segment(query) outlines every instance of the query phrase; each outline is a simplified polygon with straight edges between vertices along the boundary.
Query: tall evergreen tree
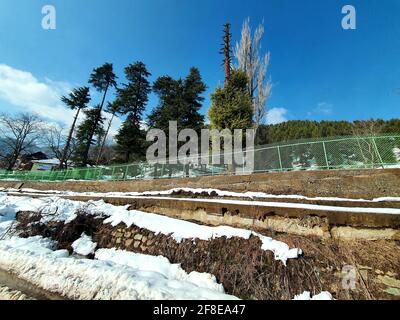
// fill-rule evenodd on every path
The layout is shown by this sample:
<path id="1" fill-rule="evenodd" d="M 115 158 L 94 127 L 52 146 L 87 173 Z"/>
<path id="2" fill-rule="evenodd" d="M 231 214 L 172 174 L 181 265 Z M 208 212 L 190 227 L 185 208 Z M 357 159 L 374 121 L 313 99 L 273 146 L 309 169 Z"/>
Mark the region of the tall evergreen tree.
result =
<path id="1" fill-rule="evenodd" d="M 101 114 L 101 109 L 100 105 L 95 107 L 84 111 L 85 115 L 85 120 L 80 123 L 77 130 L 76 136 L 77 144 L 74 156 L 75 161 L 83 166 L 87 165 L 89 161 L 88 160 L 89 151 L 91 146 L 96 143 L 95 136 L 100 136 L 104 135 L 104 127 L 103 129 L 104 118 Z"/>
<path id="2" fill-rule="evenodd" d="M 228 129 L 232 130 L 237 129 L 247 129 L 252 127 L 252 119 L 253 115 L 252 100 L 247 89 L 248 79 L 245 73 L 240 70 L 233 70 L 229 82 L 222 88 L 217 88 L 215 92 L 211 95 L 212 105 L 209 111 L 209 116 L 211 127 L 219 130 Z"/>
<path id="3" fill-rule="evenodd" d="M 126 119 L 123 123 L 116 136 L 117 144 L 116 149 L 118 154 L 122 155 L 122 160 L 126 163 L 132 160 L 138 160 L 142 158 L 145 154 L 145 132 L 137 121 L 133 113 L 129 113 Z"/>
<path id="4" fill-rule="evenodd" d="M 199 70 L 197 68 L 191 67 L 189 75 L 185 79 L 183 84 L 184 86 L 184 96 L 186 115 L 186 119 L 183 119 L 183 125 L 188 128 L 198 131 L 203 127 L 204 123 L 204 116 L 200 114 L 200 108 L 201 109 L 204 98 L 202 95 L 206 90 L 207 88 L 205 84 L 202 80 Z"/>
<path id="5" fill-rule="evenodd" d="M 80 151 L 82 158 L 82 163 L 85 167 L 88 161 L 89 149 L 93 142 L 93 138 L 96 132 L 100 130 L 101 131 L 102 112 L 104 105 L 107 93 L 109 89 L 116 86 L 116 76 L 113 71 L 113 65 L 110 63 L 106 63 L 100 67 L 95 68 L 90 76 L 89 82 L 98 92 L 103 93 L 102 99 L 100 105 L 94 111 L 87 114 L 88 121 L 91 123 L 87 123 L 85 135 L 86 137 L 86 144 L 84 148 Z M 84 130 L 83 126 L 80 130 Z"/>
<path id="6" fill-rule="evenodd" d="M 72 124 L 69 133 L 63 153 L 61 160 L 60 158 L 60 163 L 59 167 L 63 169 L 66 165 L 65 160 L 68 153 L 75 128 L 76 122 L 78 118 L 79 114 L 81 110 L 86 108 L 90 100 L 90 95 L 88 87 L 82 87 L 74 89 L 68 96 L 63 96 L 61 99 L 67 106 L 73 110 L 77 110 Z"/>
<path id="7" fill-rule="evenodd" d="M 159 105 L 153 110 L 149 116 L 149 126 L 153 128 L 158 128 L 167 132 L 169 125 L 169 121 L 177 121 L 179 130 L 186 128 L 190 128 L 198 131 L 204 126 L 204 116 L 199 113 L 204 97 L 201 95 L 206 91 L 206 86 L 203 82 L 198 68 L 191 68 L 189 75 L 184 79 L 175 80 L 168 76 L 164 76 L 157 79 L 153 86 L 153 90 L 159 96 Z"/>
<path id="8" fill-rule="evenodd" d="M 147 78 L 151 75 L 143 62 L 137 62 L 125 68 L 125 75 L 128 83 L 123 85 L 120 89 L 116 90 L 118 94 L 117 98 L 120 104 L 120 112 L 127 115 L 127 117 L 119 131 L 116 137 L 117 144 L 116 149 L 119 154 L 123 156 L 125 162 L 129 162 L 132 155 L 139 157 L 144 154 L 143 145 L 145 138 L 144 132 L 141 128 L 143 113 L 148 100 L 148 96 L 151 91 L 151 86 Z"/>
<path id="9" fill-rule="evenodd" d="M 100 110 L 102 110 L 104 105 L 107 93 L 109 89 L 116 86 L 116 81 L 117 77 L 113 71 L 113 65 L 110 63 L 106 63 L 102 66 L 94 69 L 90 76 L 89 83 L 92 84 L 95 89 L 99 92 L 103 94 L 102 100 L 100 104 Z"/>

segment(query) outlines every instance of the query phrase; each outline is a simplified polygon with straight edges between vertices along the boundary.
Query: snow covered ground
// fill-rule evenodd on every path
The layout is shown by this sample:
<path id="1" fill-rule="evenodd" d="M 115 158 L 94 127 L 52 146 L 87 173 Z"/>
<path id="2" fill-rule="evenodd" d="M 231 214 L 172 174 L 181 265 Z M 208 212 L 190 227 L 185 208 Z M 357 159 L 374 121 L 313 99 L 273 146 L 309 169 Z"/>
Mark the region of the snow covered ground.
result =
<path id="1" fill-rule="evenodd" d="M 55 221 L 60 221 L 69 222 L 75 219 L 77 210 L 81 210 L 100 217 L 106 217 L 105 223 L 109 223 L 113 226 L 123 223 L 128 227 L 134 225 L 151 231 L 157 234 L 169 235 L 179 243 L 183 240 L 188 239 L 193 239 L 208 240 L 223 237 L 231 238 L 238 237 L 248 239 L 252 236 L 259 237 L 262 242 L 262 249 L 272 251 L 275 255 L 276 260 L 280 260 L 285 264 L 287 259 L 296 258 L 302 253 L 301 250 L 296 248 L 290 249 L 288 245 L 284 243 L 246 229 L 242 229 L 225 226 L 212 227 L 172 218 L 165 216 L 133 210 L 128 210 L 128 206 L 116 206 L 108 204 L 101 200 L 97 201 L 82 202 L 69 200 L 57 197 L 34 198 L 10 196 L 4 193 L 0 193 L 0 214 L 5 213 L 11 220 L 18 211 L 28 211 L 41 212 L 43 216 L 42 222 Z M 0 219 L 0 231 L 3 226 Z M 10 222 L 5 220 L 6 227 Z"/>
<path id="2" fill-rule="evenodd" d="M 400 148 L 397 148 L 397 147 L 393 149 L 393 152 L 397 161 L 400 162 Z"/>
<path id="3" fill-rule="evenodd" d="M 132 193 L 127 193 L 123 194 L 117 193 L 74 193 L 66 192 L 68 193 L 57 192 L 56 194 L 61 197 L 66 196 L 72 196 L 77 197 L 82 196 L 94 196 L 104 198 L 123 197 L 129 199 L 141 199 L 144 197 L 155 200 L 174 200 L 179 201 L 204 202 L 223 204 L 232 204 L 252 206 L 257 205 L 257 206 L 273 208 L 286 208 L 301 209 L 313 211 L 328 211 L 332 212 L 355 213 L 385 214 L 400 215 L 400 209 L 394 208 L 378 208 L 354 207 L 334 206 L 310 204 L 287 202 L 281 202 L 256 201 L 242 200 L 220 199 L 183 198 L 159 196 L 158 197 L 147 195 L 150 193 L 143 193 L 144 195 L 132 195 Z M 373 200 L 369 202 L 396 201 L 400 201 L 400 198 L 394 198 L 388 197 L 386 198 L 381 198 Z M 33 196 L 43 196 L 43 194 L 38 193 L 27 192 L 26 195 Z M 341 198 L 319 198 L 322 199 L 335 199 L 339 201 L 348 201 Z M 363 201 L 368 202 L 367 200 L 355 199 L 352 200 L 348 199 L 350 201 L 359 202 Z M 307 198 L 310 199 L 318 199 L 316 198 Z M 51 192 L 45 192 L 45 194 Z"/>
<path id="4" fill-rule="evenodd" d="M 238 298 L 225 293 L 222 285 L 217 282 L 212 274 L 194 272 L 186 273 L 179 264 L 171 264 L 167 258 L 160 256 L 152 256 L 114 249 L 96 249 L 97 246 L 90 237 L 84 234 L 72 244 L 75 253 L 81 256 L 95 253 L 95 260 L 70 256 L 67 250 L 55 250 L 55 242 L 38 236 L 26 239 L 20 238 L 14 233 L 15 216 L 18 211 L 33 211 L 43 213 L 42 222 L 57 221 L 69 222 L 76 218 L 76 211 L 82 210 L 99 217 L 106 217 L 105 223 L 116 225 L 122 222 L 129 226 L 133 225 L 150 230 L 156 233 L 169 234 L 178 242 L 183 240 L 196 238 L 207 240 L 219 237 L 239 237 L 247 239 L 252 236 L 261 237 L 262 249 L 273 251 L 276 259 L 286 263 L 287 259 L 298 257 L 302 250 L 296 248 L 290 249 L 286 244 L 247 230 L 228 227 L 210 227 L 154 214 L 137 211 L 129 211 L 126 206 L 115 206 L 99 201 L 80 202 L 54 197 L 35 198 L 10 196 L 0 192 L 0 269 L 12 272 L 17 276 L 39 287 L 70 299 L 96 299 L 100 300 L 125 299 L 145 300 L 158 299 L 202 299 L 229 300 Z M 311 293 L 305 292 L 294 299 L 304 300 L 333 299 L 329 293 L 324 292 L 311 298 Z"/>
<path id="5" fill-rule="evenodd" d="M 246 192 L 242 193 L 209 188 L 186 188 L 180 187 L 162 191 L 129 192 L 109 192 L 105 193 L 99 192 L 79 192 L 69 191 L 47 190 L 40 190 L 28 188 L 17 189 L 11 188 L 0 188 L 0 192 L 18 192 L 34 194 L 41 194 L 46 193 L 55 195 L 78 196 L 116 197 L 160 196 L 166 196 L 181 192 L 185 192 L 200 195 L 198 194 L 206 193 L 210 195 L 214 194 L 220 197 L 243 198 L 248 198 L 252 199 L 263 198 L 288 200 L 289 199 L 299 200 L 322 201 L 353 202 L 386 202 L 391 201 L 396 202 L 396 201 L 400 202 L 400 197 L 381 197 L 370 200 L 333 197 L 308 197 L 301 195 L 285 195 L 283 194 L 279 195 L 269 194 L 262 192 Z"/>
<path id="6" fill-rule="evenodd" d="M 222 285 L 217 283 L 215 277 L 209 274 L 193 272 L 188 274 L 178 265 L 171 264 L 166 258 L 138 254 L 110 249 L 101 249 L 96 252 L 96 260 L 84 259 L 77 259 L 70 256 L 67 250 L 54 251 L 54 243 L 50 240 L 39 237 L 25 239 L 14 237 L 9 239 L 0 241 L 0 268 L 7 271 L 12 271 L 16 276 L 50 292 L 57 293 L 69 299 L 92 300 L 161 300 L 206 299 L 227 300 L 238 299 L 233 296 L 225 294 Z"/>

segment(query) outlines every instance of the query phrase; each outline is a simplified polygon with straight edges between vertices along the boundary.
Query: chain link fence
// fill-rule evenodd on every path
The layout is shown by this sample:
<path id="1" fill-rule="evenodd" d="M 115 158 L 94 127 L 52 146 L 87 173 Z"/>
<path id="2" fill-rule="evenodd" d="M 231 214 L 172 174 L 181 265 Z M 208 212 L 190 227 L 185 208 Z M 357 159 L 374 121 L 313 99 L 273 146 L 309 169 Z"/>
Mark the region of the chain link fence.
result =
<path id="1" fill-rule="evenodd" d="M 398 135 L 361 136 L 294 141 L 296 142 L 261 146 L 257 146 L 254 151 L 254 169 L 248 170 L 245 165 L 213 165 L 210 158 L 209 164 L 153 164 L 145 162 L 121 165 L 91 167 L 87 168 L 75 168 L 59 171 L 0 171 L 0 179 L 33 181 L 97 180 L 105 181 L 124 180 L 141 180 L 206 176 L 236 174 L 248 174 L 260 172 L 273 172 L 303 170 L 363 169 L 382 168 L 400 168 L 400 134 Z"/>

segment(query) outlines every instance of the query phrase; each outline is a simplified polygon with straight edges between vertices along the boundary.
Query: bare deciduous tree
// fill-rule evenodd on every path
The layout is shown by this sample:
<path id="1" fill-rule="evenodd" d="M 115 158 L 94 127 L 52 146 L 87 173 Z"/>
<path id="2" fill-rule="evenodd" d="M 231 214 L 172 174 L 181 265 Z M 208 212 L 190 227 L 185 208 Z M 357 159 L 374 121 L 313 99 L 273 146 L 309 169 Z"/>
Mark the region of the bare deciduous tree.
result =
<path id="1" fill-rule="evenodd" d="M 384 121 L 364 120 L 362 121 L 355 121 L 353 124 L 352 131 L 354 136 L 358 136 L 357 142 L 360 152 L 362 158 L 364 163 L 373 165 L 382 160 L 376 158 L 379 157 L 379 151 L 373 137 L 382 132 L 383 122 Z"/>
<path id="2" fill-rule="evenodd" d="M 12 170 L 21 154 L 28 151 L 33 148 L 40 138 L 42 131 L 42 120 L 35 114 L 25 113 L 13 116 L 5 114 L 0 115 L 0 129 L 2 150 L 0 150 L 0 155 L 4 160 L 7 170 Z"/>
<path id="3" fill-rule="evenodd" d="M 68 136 L 64 132 L 64 128 L 59 126 L 53 125 L 46 128 L 46 132 L 43 137 L 43 142 L 44 146 L 48 149 L 52 156 L 60 161 L 63 159 L 63 163 L 63 167 L 68 168 L 68 162 L 72 156 L 76 148 L 76 141 L 73 137 L 70 142 L 70 146 L 64 158 L 63 158 L 66 142 L 67 144 Z"/>
<path id="4" fill-rule="evenodd" d="M 243 70 L 247 75 L 249 80 L 248 87 L 249 92 L 253 100 L 255 129 L 257 129 L 264 119 L 267 113 L 267 103 L 272 91 L 272 83 L 270 77 L 267 77 L 267 74 L 270 61 L 270 53 L 268 52 L 262 56 L 261 41 L 264 34 L 264 27 L 262 23 L 256 29 L 253 36 L 252 35 L 249 17 L 243 23 L 240 42 L 236 44 L 235 53 L 239 69 Z"/>

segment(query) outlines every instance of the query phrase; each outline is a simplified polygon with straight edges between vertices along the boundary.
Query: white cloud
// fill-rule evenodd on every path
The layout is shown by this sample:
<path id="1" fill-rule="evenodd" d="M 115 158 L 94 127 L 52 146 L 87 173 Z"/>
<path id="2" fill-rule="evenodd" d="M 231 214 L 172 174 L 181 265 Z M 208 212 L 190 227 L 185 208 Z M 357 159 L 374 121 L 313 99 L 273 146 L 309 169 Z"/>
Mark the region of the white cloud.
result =
<path id="1" fill-rule="evenodd" d="M 68 92 L 70 88 L 69 84 L 65 82 L 57 82 L 46 78 L 44 83 L 40 81 L 29 72 L 16 69 L 4 64 L 0 64 L 0 99 L 16 107 L 19 111 L 35 113 L 52 121 L 67 124 L 71 124 L 74 112 L 63 105 L 60 100 L 60 97 Z"/>
<path id="2" fill-rule="evenodd" d="M 287 112 L 288 114 L 288 110 L 284 108 L 273 108 L 267 112 L 266 119 L 266 123 L 269 125 L 277 124 L 288 121 L 288 120 L 286 117 Z"/>
<path id="3" fill-rule="evenodd" d="M 54 81 L 46 77 L 44 81 L 40 81 L 33 75 L 29 72 L 13 68 L 5 64 L 0 64 L 0 99 L 11 105 L 15 106 L 17 110 L 10 111 L 30 112 L 35 113 L 49 121 L 49 125 L 57 125 L 63 128 L 67 134 L 76 111 L 70 109 L 61 102 L 60 97 L 67 94 L 71 91 L 72 87 L 70 83 L 63 81 Z M 110 129 L 110 137 L 113 137 L 117 132 L 122 121 L 116 116 Z M 106 119 L 105 126 L 108 125 L 108 121 L 111 115 L 105 114 Z M 9 110 L 4 110 L 0 108 L 0 112 L 6 112 Z M 81 113 L 79 120 L 83 119 Z"/>
<path id="4" fill-rule="evenodd" d="M 119 128 L 121 127 L 122 123 L 121 119 L 117 117 L 114 117 L 112 124 L 109 131 L 108 139 L 114 139 L 114 138 L 118 132 Z M 107 127 L 108 125 L 109 119 L 110 121 L 111 115 L 109 114 L 105 114 L 106 119 L 105 122 L 104 126 Z"/>
<path id="5" fill-rule="evenodd" d="M 333 112 L 333 105 L 329 103 L 325 102 L 321 102 L 317 104 L 317 107 L 312 110 L 313 111 L 308 113 L 309 116 L 315 114 L 326 115 L 331 115 Z"/>

